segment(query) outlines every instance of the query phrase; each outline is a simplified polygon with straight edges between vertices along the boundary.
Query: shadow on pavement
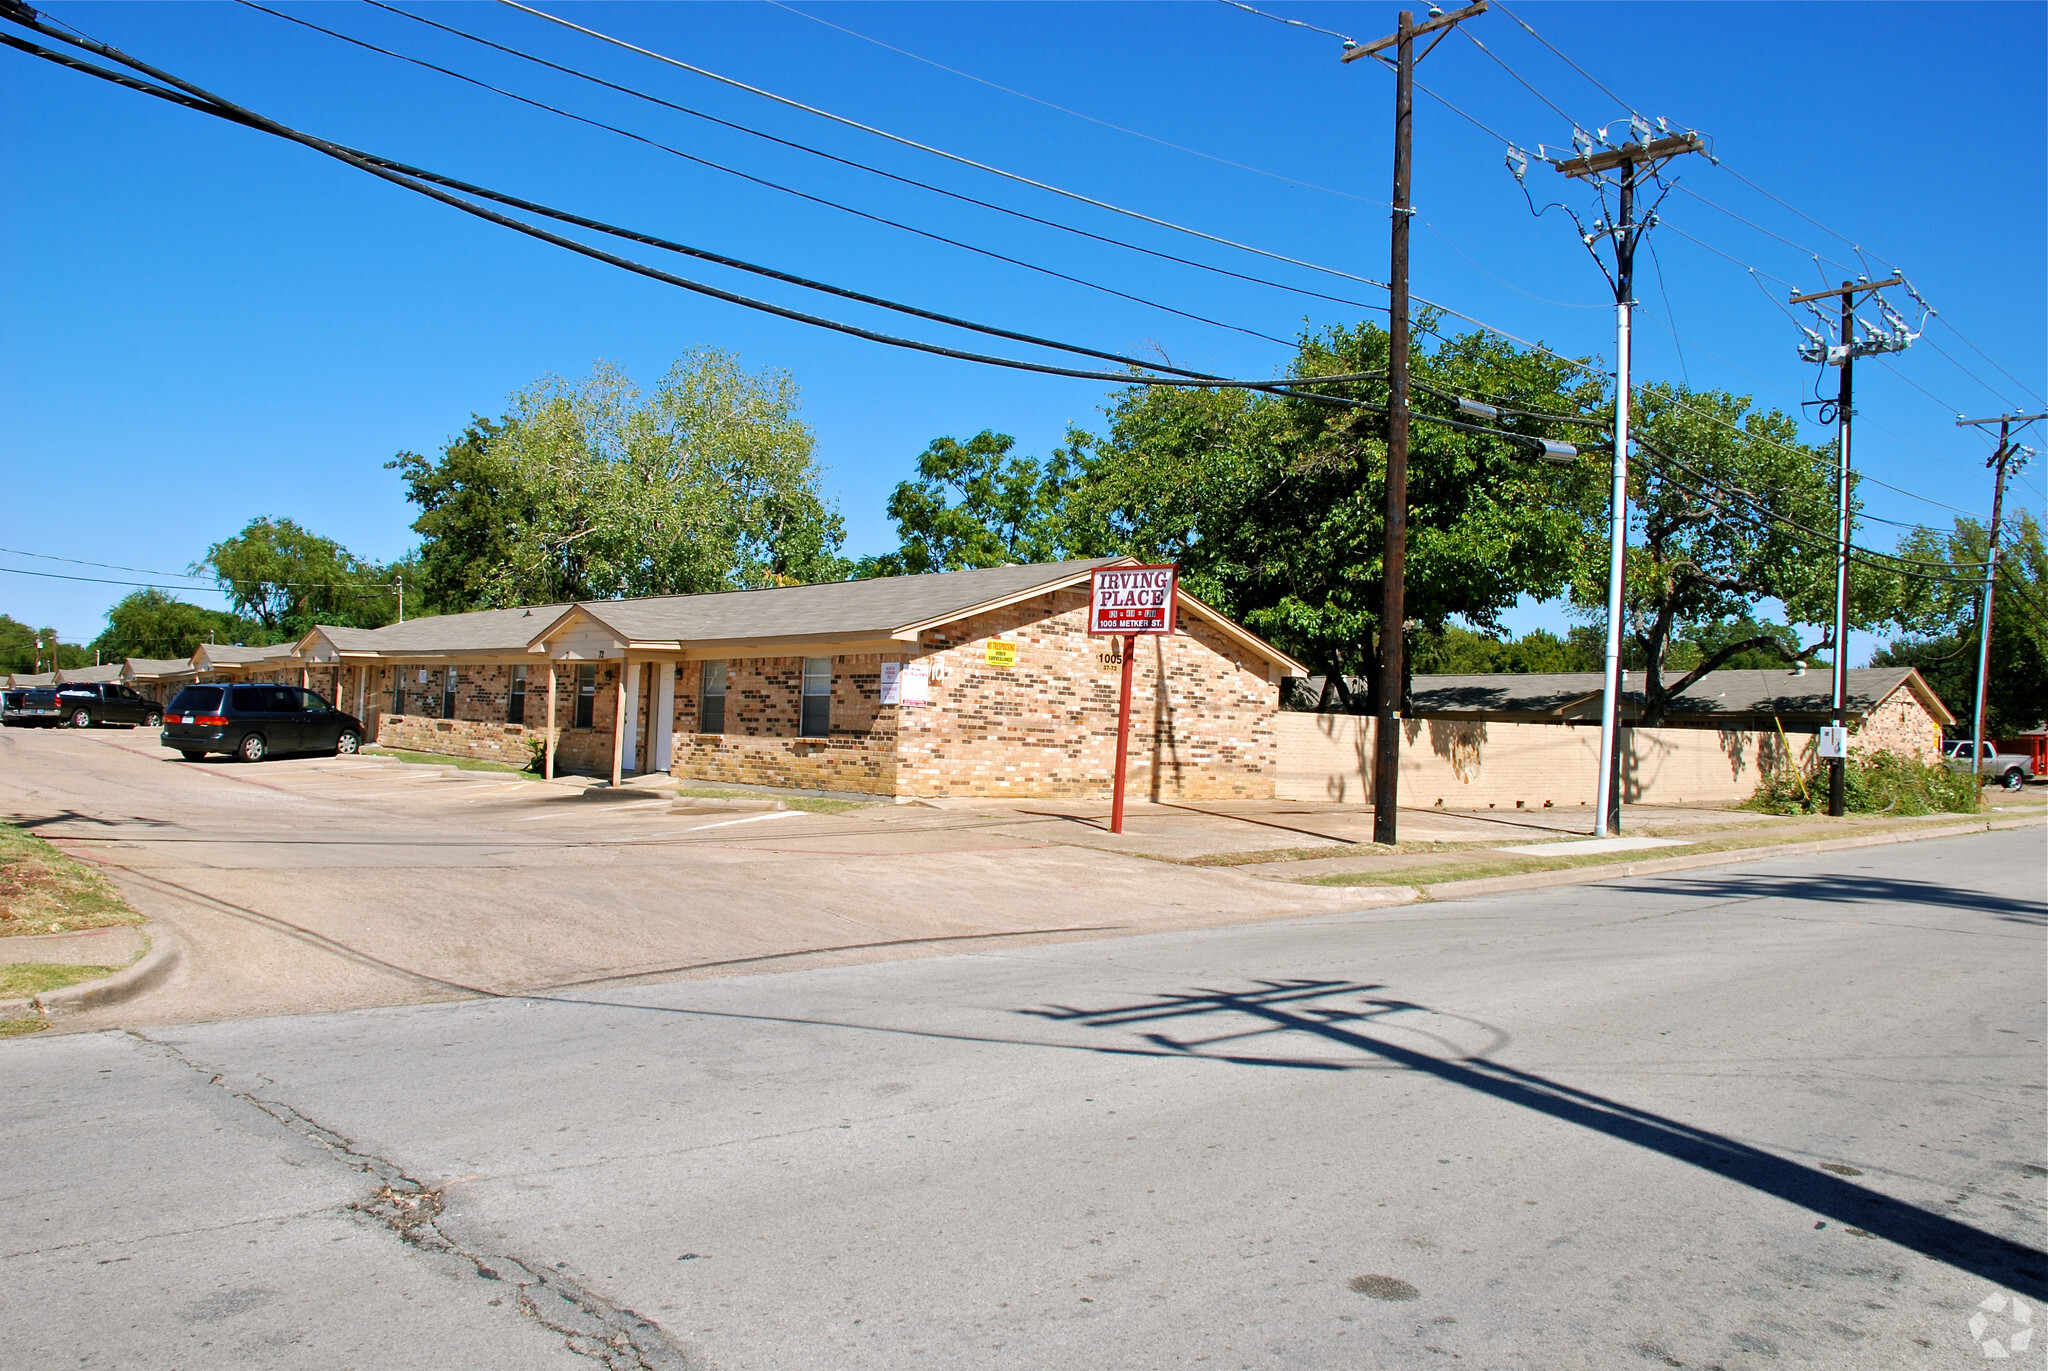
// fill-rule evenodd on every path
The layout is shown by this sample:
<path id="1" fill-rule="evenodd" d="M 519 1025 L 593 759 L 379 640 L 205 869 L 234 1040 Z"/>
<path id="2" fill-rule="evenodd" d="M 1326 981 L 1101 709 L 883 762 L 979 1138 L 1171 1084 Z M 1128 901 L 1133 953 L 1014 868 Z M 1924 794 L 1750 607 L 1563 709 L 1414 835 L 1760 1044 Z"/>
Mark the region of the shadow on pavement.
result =
<path id="1" fill-rule="evenodd" d="M 2048 924 L 2048 903 L 1998 895 L 1951 883 L 1833 873 L 1798 876 L 1733 871 L 1722 874 L 1694 876 L 1668 874 L 1657 877 L 1654 889 L 1659 895 L 1678 894 L 1709 898 L 1772 898 L 1819 904 L 1919 905 L 1991 914 L 2003 920 L 2039 926 Z M 1629 888 L 1616 883 L 1609 888 Z"/>
<path id="2" fill-rule="evenodd" d="M 1056 1022 L 1101 1029 L 1179 1022 L 1202 1028 L 1213 1018 L 1219 1031 L 1187 1042 L 1153 1031 L 1140 1036 L 1157 1051 L 1216 1061 L 1208 1047 L 1253 1038 L 1308 1036 L 1356 1050 L 1359 1065 L 1388 1063 L 1660 1153 L 2039 1299 L 2048 1298 L 2048 1255 L 1932 1211 L 1899 1201 L 1718 1134 L 1479 1057 L 1444 1059 L 1360 1031 L 1393 1011 L 1428 1007 L 1366 998 L 1376 986 L 1323 980 L 1262 980 L 1248 990 L 1169 993 L 1131 1004 L 1092 1010 L 1059 1007 L 1020 1012 Z M 1869 882 L 1873 886 L 1919 883 Z"/>

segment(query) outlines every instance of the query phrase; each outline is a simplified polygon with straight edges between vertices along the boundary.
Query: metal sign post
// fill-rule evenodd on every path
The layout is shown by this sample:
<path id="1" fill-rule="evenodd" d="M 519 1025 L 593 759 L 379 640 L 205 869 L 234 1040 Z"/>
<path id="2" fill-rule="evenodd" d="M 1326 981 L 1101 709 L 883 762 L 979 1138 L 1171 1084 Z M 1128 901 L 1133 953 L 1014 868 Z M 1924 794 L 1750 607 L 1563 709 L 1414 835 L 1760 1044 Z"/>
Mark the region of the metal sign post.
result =
<path id="1" fill-rule="evenodd" d="M 1126 785 L 1128 737 L 1135 638 L 1139 636 L 1166 636 L 1176 631 L 1176 569 L 1173 565 L 1099 567 L 1092 574 L 1088 632 L 1093 636 L 1121 636 L 1121 676 L 1112 810 L 1110 832 L 1121 835 Z"/>

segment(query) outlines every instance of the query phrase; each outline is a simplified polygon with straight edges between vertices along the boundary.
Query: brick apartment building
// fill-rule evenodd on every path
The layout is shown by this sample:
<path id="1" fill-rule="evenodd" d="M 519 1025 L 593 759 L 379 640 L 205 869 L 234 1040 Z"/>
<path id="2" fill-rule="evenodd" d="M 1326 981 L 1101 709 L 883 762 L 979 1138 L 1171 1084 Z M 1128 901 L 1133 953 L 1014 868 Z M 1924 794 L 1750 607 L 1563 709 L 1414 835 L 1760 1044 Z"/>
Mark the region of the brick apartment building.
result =
<path id="1" fill-rule="evenodd" d="M 1117 640 L 1086 635 L 1085 610 L 1091 570 L 1130 559 L 1104 559 L 736 592 L 513 608 L 425 618 L 374 630 L 318 627 L 280 656 L 219 667 L 310 686 L 363 719 L 372 738 L 385 746 L 516 762 L 545 747 L 548 767 L 612 776 L 664 772 L 691 779 L 896 796 L 1100 796 L 1110 787 L 1121 660 Z M 1275 718 L 1281 681 L 1304 674 L 1302 666 L 1185 593 L 1175 634 L 1136 642 L 1130 775 L 1131 793 L 1166 798 L 1272 797 L 1276 778 Z"/>

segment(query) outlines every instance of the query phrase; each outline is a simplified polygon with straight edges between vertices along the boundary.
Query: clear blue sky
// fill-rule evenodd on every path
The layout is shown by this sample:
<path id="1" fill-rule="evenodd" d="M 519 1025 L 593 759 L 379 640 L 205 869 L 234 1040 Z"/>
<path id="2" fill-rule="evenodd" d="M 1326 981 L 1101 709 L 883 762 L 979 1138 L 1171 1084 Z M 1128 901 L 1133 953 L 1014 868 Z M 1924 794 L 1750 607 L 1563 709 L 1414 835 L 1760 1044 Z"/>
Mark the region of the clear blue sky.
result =
<path id="1" fill-rule="evenodd" d="M 882 502 L 930 438 L 996 428 L 1041 454 L 1071 422 L 1094 423 L 1104 388 L 893 352 L 642 281 L 465 217 L 290 145 L 1 50 L 6 273 L 0 291 L 0 547 L 175 571 L 255 515 L 288 516 L 379 560 L 408 548 L 412 513 L 385 462 L 401 448 L 428 452 L 544 372 L 580 375 L 603 357 L 649 382 L 686 347 L 713 345 L 795 375 L 855 553 L 894 546 Z M 1858 367 L 1858 466 L 1925 499 L 1869 488 L 1869 513 L 1911 523 L 1988 510 L 1987 444 L 1952 420 L 2036 402 L 2044 384 L 2044 7 L 2037 4 L 1524 4 L 1516 12 L 1626 101 L 1708 134 L 1725 165 L 1903 269 L 1945 319 L 1905 356 Z M 583 5 L 566 12 L 593 27 L 889 130 L 1177 222 L 1371 278 L 1385 275 L 1392 80 L 1371 62 L 1339 65 L 1337 40 L 1205 1 L 1149 4 L 800 4 L 796 9 L 1041 100 L 1266 172 L 1245 171 L 1034 104 L 767 3 Z M 57 3 L 49 14 L 235 100 L 324 136 L 610 220 L 945 311 L 1222 373 L 1273 375 L 1289 350 L 861 222 L 234 5 Z M 941 199 L 540 70 L 364 4 L 324 4 L 289 11 L 802 189 L 1269 334 L 1367 316 L 1365 311 L 1170 265 Z M 1733 389 L 1792 410 L 1817 381 L 1786 315 L 1743 269 L 1683 235 L 1803 288 L 1842 278 L 1849 245 L 1702 159 L 1691 159 L 1643 269 L 1636 374 Z M 1533 219 L 1492 135 L 1418 96 L 1414 290 L 1523 337 L 1611 358 L 1612 312 L 1603 283 L 1561 215 Z M 1307 288 L 1383 303 L 1381 293 L 1118 218 L 921 154 L 596 42 L 494 3 L 418 7 L 420 12 L 735 121 L 1050 218 Z M 1420 80 L 1482 123 L 1527 146 L 1568 143 L 1569 125 L 1469 42 L 1453 37 L 1423 64 Z M 1574 119 L 1590 128 L 1623 111 L 1496 10 L 1470 30 Z M 0 609 L 83 641 L 124 588 L 0 573 Z M 1260 7 L 1365 39 L 1393 28 L 1395 5 L 1273 3 Z M 965 335 L 845 306 L 822 311 L 966 347 Z M 701 267 L 714 283 L 808 308 L 804 293 Z M 0 554 L 0 567 L 124 576 Z M 2013 496 L 2038 512 L 2044 471 L 2037 465 Z M 1529 606 L 1512 623 L 1558 623 L 1554 607 Z M 1872 523 L 1861 540 L 1889 547 L 1897 529 Z M 1531 183 L 1554 195 L 1562 178 L 1539 166 Z"/>

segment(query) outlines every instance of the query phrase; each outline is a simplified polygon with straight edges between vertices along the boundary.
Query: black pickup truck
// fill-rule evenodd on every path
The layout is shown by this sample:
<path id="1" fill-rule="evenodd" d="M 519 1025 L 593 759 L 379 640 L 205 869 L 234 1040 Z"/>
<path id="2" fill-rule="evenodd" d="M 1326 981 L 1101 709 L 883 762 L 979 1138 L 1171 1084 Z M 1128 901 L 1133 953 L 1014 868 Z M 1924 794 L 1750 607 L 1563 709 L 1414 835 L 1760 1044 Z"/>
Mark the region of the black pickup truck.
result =
<path id="1" fill-rule="evenodd" d="M 0 699 L 0 721 L 9 726 L 45 726 L 87 728 L 103 724 L 154 726 L 161 721 L 161 708 L 126 685 L 111 682 L 103 683 L 69 683 L 51 687 L 10 689 Z"/>

